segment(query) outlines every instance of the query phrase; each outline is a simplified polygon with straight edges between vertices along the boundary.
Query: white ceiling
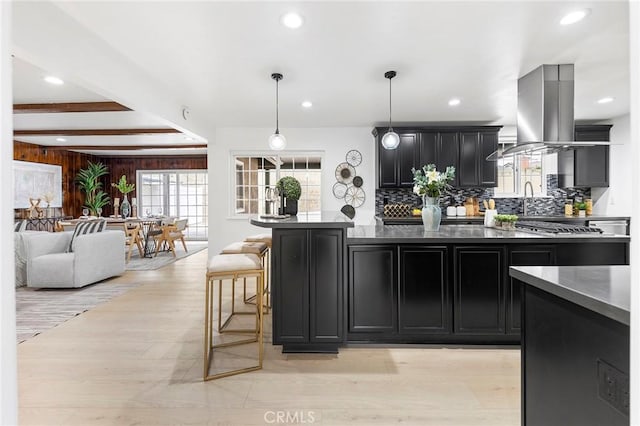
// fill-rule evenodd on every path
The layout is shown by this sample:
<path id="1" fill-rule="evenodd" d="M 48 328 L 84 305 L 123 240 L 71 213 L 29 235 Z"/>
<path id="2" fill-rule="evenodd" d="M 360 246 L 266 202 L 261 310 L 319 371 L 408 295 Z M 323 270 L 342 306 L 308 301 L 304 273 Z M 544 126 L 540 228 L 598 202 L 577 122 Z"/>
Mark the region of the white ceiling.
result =
<path id="1" fill-rule="evenodd" d="M 59 1 L 56 5 L 171 91 L 178 93 L 189 107 L 211 118 L 217 127 L 274 127 L 275 82 L 269 78 L 272 72 L 283 72 L 284 78 L 280 83 L 280 127 L 372 126 L 384 123 L 388 117 L 388 82 L 382 75 L 391 68 L 399 73 L 393 81 L 393 124 L 454 121 L 516 124 L 516 80 L 542 63 L 575 63 L 575 116 L 577 120 L 609 119 L 629 112 L 628 9 L 627 1 L 515 2 L 261 2 L 129 1 L 125 2 Z M 33 77 L 27 68 L 17 67 L 14 76 L 15 101 L 45 102 L 62 100 L 50 90 L 35 90 L 27 80 Z M 591 8 L 591 14 L 583 21 L 571 26 L 559 26 L 559 21 L 566 12 L 583 7 Z M 306 24 L 298 30 L 285 29 L 279 22 L 280 15 L 292 10 L 302 13 Z M 91 100 L 94 95 L 73 87 L 66 100 Z M 449 107 L 446 102 L 454 96 L 463 100 L 457 108 Z M 597 104 L 596 100 L 607 95 L 616 98 L 611 104 Z M 304 100 L 312 100 L 313 108 L 306 110 L 299 105 Z M 114 124 L 113 117 L 105 117 L 105 126 Z"/>

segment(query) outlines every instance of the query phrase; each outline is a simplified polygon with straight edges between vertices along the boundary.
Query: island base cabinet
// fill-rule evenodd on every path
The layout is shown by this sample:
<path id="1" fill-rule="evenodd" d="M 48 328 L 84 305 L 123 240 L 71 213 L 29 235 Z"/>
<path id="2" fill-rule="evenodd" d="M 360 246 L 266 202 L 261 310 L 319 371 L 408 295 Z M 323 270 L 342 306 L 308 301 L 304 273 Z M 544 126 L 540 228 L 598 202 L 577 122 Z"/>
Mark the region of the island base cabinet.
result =
<path id="1" fill-rule="evenodd" d="M 400 279 L 399 284 L 398 319 L 399 333 L 407 335 L 438 334 L 447 334 L 451 332 L 451 311 L 449 305 L 448 262 L 448 249 L 444 247 L 414 246 L 400 246 Z"/>
<path id="2" fill-rule="evenodd" d="M 556 254 L 555 246 L 537 246 L 531 245 L 529 246 L 513 246 L 509 247 L 509 266 L 550 266 L 555 264 Z M 506 295 L 506 330 L 507 334 L 519 335 L 521 331 L 521 287 L 520 282 L 509 277 Z"/>
<path id="3" fill-rule="evenodd" d="M 272 291 L 273 311 L 273 343 L 283 345 L 283 352 L 336 352 L 344 340 L 343 323 L 343 280 L 344 231 L 335 229 L 275 229 L 273 233 L 273 254 L 272 258 L 273 272 Z"/>
<path id="4" fill-rule="evenodd" d="M 506 271 L 504 247 L 463 246 L 454 248 L 454 332 L 458 334 L 475 334 L 492 335 L 505 334 L 505 307 L 504 280 Z"/>
<path id="5" fill-rule="evenodd" d="M 349 333 L 362 333 L 382 335 L 391 335 L 395 333 L 397 328 L 397 250 L 395 246 L 366 245 L 366 246 L 349 246 L 349 263 L 350 267 L 349 276 Z"/>
<path id="6" fill-rule="evenodd" d="M 623 324 L 526 284 L 522 283 L 524 291 L 523 297 L 522 366 L 522 425 L 531 426 L 564 425 L 597 426 L 629 425 L 629 327 Z"/>

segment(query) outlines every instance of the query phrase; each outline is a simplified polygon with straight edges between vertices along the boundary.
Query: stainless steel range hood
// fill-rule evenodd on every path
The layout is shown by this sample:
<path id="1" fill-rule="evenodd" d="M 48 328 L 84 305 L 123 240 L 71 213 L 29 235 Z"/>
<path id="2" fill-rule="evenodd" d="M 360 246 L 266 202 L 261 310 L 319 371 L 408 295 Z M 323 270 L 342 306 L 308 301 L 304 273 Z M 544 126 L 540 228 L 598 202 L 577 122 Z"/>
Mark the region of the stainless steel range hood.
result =
<path id="1" fill-rule="evenodd" d="M 495 152 L 488 156 L 486 160 L 494 160 L 498 158 L 528 151 L 551 153 L 583 146 L 608 145 L 610 142 L 575 142 L 574 136 L 574 64 L 563 64 L 561 65 L 541 65 L 518 80 L 517 144 L 501 153 Z"/>

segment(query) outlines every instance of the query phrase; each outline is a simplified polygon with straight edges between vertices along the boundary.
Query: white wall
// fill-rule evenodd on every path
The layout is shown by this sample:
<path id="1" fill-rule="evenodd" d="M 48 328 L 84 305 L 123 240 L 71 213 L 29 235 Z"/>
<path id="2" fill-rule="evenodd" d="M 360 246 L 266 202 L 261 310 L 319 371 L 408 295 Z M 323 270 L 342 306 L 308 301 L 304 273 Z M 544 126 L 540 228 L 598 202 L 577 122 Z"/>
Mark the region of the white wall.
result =
<path id="1" fill-rule="evenodd" d="M 0 291 L 0 425 L 17 425 L 17 373 L 16 350 L 15 307 L 14 265 L 13 204 L 9 201 L 13 199 L 13 175 L 12 170 L 13 148 L 11 141 L 13 136 L 12 117 L 11 42 L 11 14 L 12 2 L 0 1 L 0 143 L 0 178 L 3 183 L 0 187 L 0 197 L 3 201 L 0 206 L 0 276 L 2 277 Z"/>
<path id="2" fill-rule="evenodd" d="M 610 149 L 609 176 L 610 185 L 609 188 L 592 188 L 592 197 L 594 201 L 593 211 L 597 214 L 619 215 L 624 216 L 630 216 L 633 210 L 631 197 L 632 191 L 631 176 L 630 172 L 633 166 L 633 159 L 631 153 L 632 147 L 630 133 L 630 114 L 611 119 L 606 122 L 613 125 L 610 135 L 611 145 Z"/>
<path id="3" fill-rule="evenodd" d="M 355 224 L 373 224 L 375 211 L 375 144 L 369 127 L 356 127 L 352 128 L 302 128 L 280 129 L 287 139 L 287 152 L 302 151 L 324 151 L 322 167 L 322 211 L 339 211 L 344 204 L 333 196 L 332 189 L 335 180 L 335 170 L 339 163 L 344 162 L 347 151 L 357 148 L 362 154 L 362 164 L 356 168 L 357 174 L 363 177 L 366 200 L 363 206 L 356 209 Z M 216 131 L 215 144 L 209 144 L 208 154 L 210 203 L 209 228 L 209 243 L 210 253 L 216 253 L 226 244 L 244 239 L 248 235 L 270 231 L 251 225 L 247 219 L 231 219 L 231 200 L 232 176 L 230 168 L 232 152 L 260 153 L 269 152 L 267 139 L 273 133 L 273 128 L 220 128 Z"/>

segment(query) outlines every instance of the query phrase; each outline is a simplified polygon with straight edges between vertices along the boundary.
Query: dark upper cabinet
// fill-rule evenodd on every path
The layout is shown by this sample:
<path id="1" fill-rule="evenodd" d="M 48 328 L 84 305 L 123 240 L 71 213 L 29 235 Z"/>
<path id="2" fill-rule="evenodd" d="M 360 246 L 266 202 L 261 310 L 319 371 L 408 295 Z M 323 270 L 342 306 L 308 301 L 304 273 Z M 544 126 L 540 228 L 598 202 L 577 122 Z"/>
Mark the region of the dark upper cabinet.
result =
<path id="1" fill-rule="evenodd" d="M 470 246 L 468 247 L 454 247 L 454 334 L 505 334 L 505 280 L 506 268 L 504 247 Z"/>
<path id="2" fill-rule="evenodd" d="M 395 128 L 400 137 L 400 146 L 394 150 L 387 150 L 383 148 L 380 141 L 387 128 L 377 128 L 372 132 L 376 138 L 378 165 L 378 187 L 384 188 L 413 187 L 413 179 L 412 168 L 419 168 L 428 164 L 435 164 L 439 171 L 444 171 L 449 165 L 456 168 L 455 180 L 450 183 L 454 186 L 483 187 L 493 187 L 497 185 L 497 162 L 484 160 L 487 156 L 497 149 L 500 126 L 468 127 Z"/>
<path id="3" fill-rule="evenodd" d="M 439 132 L 421 132 L 419 140 L 419 160 L 417 168 L 422 168 L 422 166 L 429 164 L 438 164 L 438 154 Z"/>
<path id="4" fill-rule="evenodd" d="M 400 246 L 400 271 L 398 311 L 398 325 L 400 334 L 420 335 L 429 334 L 447 334 L 451 332 L 451 316 L 448 275 L 448 248 L 443 246 Z M 425 265 L 429 265 L 428 270 L 425 270 Z"/>
<path id="5" fill-rule="evenodd" d="M 609 187 L 609 146 L 593 146 L 591 147 L 579 147 L 571 150 L 558 153 L 558 175 L 560 187 Z M 609 141 L 611 125 L 579 125 L 575 127 L 575 141 Z"/>
<path id="6" fill-rule="evenodd" d="M 478 184 L 478 162 L 479 134 L 476 132 L 462 132 L 460 135 L 460 150 L 459 167 L 457 171 L 460 186 L 473 186 Z"/>
<path id="7" fill-rule="evenodd" d="M 413 187 L 413 177 L 412 168 L 417 168 L 421 166 L 418 163 L 420 155 L 419 151 L 418 134 L 416 133 L 400 133 L 400 144 L 397 150 L 398 152 L 398 174 L 398 186 L 403 187 Z"/>
<path id="8" fill-rule="evenodd" d="M 458 169 L 459 186 L 474 187 L 493 187 L 497 186 L 497 170 L 495 161 L 487 161 L 486 157 L 498 149 L 498 137 L 497 132 L 460 132 L 460 139 L 459 170 Z"/>
<path id="9" fill-rule="evenodd" d="M 380 140 L 384 132 L 376 139 L 377 146 L 378 170 L 378 186 L 381 188 L 393 188 L 399 186 L 398 178 L 399 172 L 398 149 L 390 150 L 383 148 Z"/>
<path id="10" fill-rule="evenodd" d="M 498 149 L 498 131 L 494 132 L 484 132 L 480 133 L 478 155 L 477 154 L 479 175 L 478 180 L 478 186 L 485 187 L 495 187 L 498 185 L 497 174 L 497 162 L 485 160 L 489 155 Z"/>
<path id="11" fill-rule="evenodd" d="M 436 166 L 439 171 L 444 171 L 449 166 L 454 166 L 456 169 L 455 179 L 450 184 L 456 187 L 459 183 L 459 175 L 458 171 L 459 165 L 459 136 L 458 132 L 441 132 L 438 134 L 437 153 L 437 159 Z"/>

